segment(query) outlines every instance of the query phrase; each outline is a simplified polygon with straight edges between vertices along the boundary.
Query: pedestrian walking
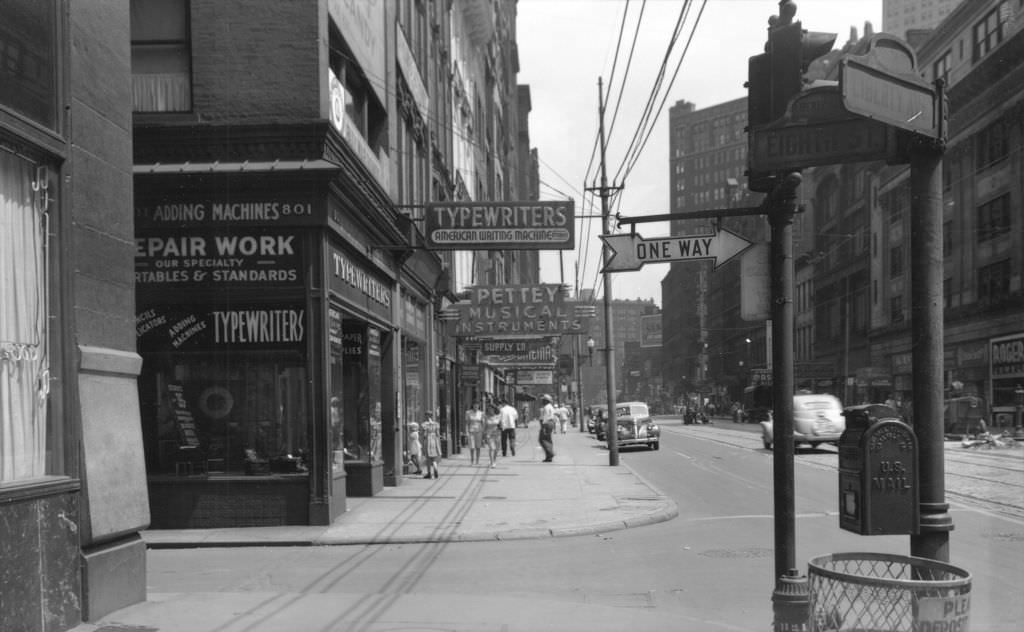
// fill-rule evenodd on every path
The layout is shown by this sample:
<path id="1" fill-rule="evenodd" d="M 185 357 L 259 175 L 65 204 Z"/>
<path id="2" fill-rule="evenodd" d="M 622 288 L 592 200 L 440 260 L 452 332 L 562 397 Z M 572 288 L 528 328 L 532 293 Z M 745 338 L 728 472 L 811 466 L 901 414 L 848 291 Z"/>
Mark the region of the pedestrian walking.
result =
<path id="1" fill-rule="evenodd" d="M 484 415 L 478 402 L 474 402 L 465 415 L 467 442 L 471 459 L 471 464 L 479 464 L 481 451 L 483 444 L 484 420 Z"/>
<path id="2" fill-rule="evenodd" d="M 510 449 L 511 455 L 515 457 L 516 439 L 516 428 L 518 420 L 518 412 L 507 400 L 503 400 L 499 409 L 501 436 L 501 449 L 503 457 L 507 456 Z"/>
<path id="3" fill-rule="evenodd" d="M 496 462 L 501 434 L 501 423 L 499 409 L 490 404 L 488 412 L 484 420 L 484 443 L 488 446 L 489 460 L 489 467 L 494 469 Z"/>
<path id="4" fill-rule="evenodd" d="M 555 453 L 553 447 L 553 435 L 556 423 L 555 411 L 550 395 L 545 394 L 541 396 L 542 406 L 540 413 L 540 421 L 539 442 L 545 453 L 545 457 L 544 462 L 552 462 Z"/>
<path id="5" fill-rule="evenodd" d="M 410 465 L 415 467 L 415 471 L 409 473 L 414 474 L 421 474 L 422 470 L 420 465 L 422 454 L 422 447 L 420 439 L 420 425 L 414 420 L 407 425 L 407 452 Z"/>
<path id="6" fill-rule="evenodd" d="M 426 412 L 426 419 L 423 423 L 421 428 L 423 435 L 423 450 L 425 458 L 426 473 L 423 478 L 438 478 L 438 464 L 441 454 L 440 424 L 434 419 L 432 412 Z"/>
<path id="7" fill-rule="evenodd" d="M 564 403 L 560 403 L 555 407 L 554 412 L 558 427 L 560 430 L 560 434 L 566 434 L 569 417 L 569 412 Z"/>

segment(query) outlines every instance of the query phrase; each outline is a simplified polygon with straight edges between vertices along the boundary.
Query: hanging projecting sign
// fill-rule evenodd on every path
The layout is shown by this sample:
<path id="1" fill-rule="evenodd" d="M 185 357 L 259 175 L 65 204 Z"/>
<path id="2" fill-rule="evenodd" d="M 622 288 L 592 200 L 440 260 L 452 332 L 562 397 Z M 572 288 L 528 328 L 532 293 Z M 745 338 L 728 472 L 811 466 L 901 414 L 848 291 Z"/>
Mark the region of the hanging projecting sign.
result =
<path id="1" fill-rule="evenodd" d="M 431 203 L 426 206 L 424 229 L 427 249 L 435 250 L 536 250 L 553 249 L 570 250 L 575 247 L 574 201 L 484 202 L 464 201 Z"/>
<path id="2" fill-rule="evenodd" d="M 525 338 L 566 334 L 581 334 L 588 331 L 593 310 L 586 310 L 589 306 L 566 300 L 564 287 L 557 284 L 540 284 L 536 285 L 480 286 L 468 288 L 469 299 L 452 305 L 445 310 L 452 316 L 445 319 L 451 334 L 460 337 L 502 338 L 513 337 Z"/>
<path id="3" fill-rule="evenodd" d="M 541 368 L 549 369 L 553 368 L 556 357 L 557 338 L 545 338 L 541 339 L 498 339 L 482 341 L 480 361 L 493 366 L 510 367 L 514 366 L 531 367 L 546 365 Z"/>
<path id="4" fill-rule="evenodd" d="M 638 270 L 646 263 L 662 263 L 678 261 L 689 261 L 712 260 L 716 268 L 727 262 L 752 244 L 746 240 L 727 230 L 720 230 L 713 234 L 706 234 L 646 239 L 637 234 L 600 235 L 613 254 L 607 261 L 602 272 L 617 272 Z"/>

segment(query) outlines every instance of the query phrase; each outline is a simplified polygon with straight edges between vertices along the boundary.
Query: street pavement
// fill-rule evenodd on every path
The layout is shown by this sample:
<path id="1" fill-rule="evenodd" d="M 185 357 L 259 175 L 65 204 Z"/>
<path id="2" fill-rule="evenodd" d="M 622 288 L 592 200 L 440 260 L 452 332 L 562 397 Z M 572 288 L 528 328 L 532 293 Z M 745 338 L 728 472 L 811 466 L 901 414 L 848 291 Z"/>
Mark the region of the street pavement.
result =
<path id="1" fill-rule="evenodd" d="M 676 504 L 623 463 L 610 468 L 608 451 L 590 435 L 574 427 L 554 438 L 556 457 L 546 463 L 537 441 L 537 426 L 534 422 L 529 429 L 518 429 L 516 456 L 499 457 L 495 468 L 488 468 L 486 450 L 479 465 L 470 465 L 468 449 L 442 460 L 438 480 L 406 475 L 401 486 L 387 487 L 374 498 L 348 498 L 348 510 L 328 526 L 302 526 L 144 531 L 142 535 L 149 548 L 309 546 L 432 543 L 533 539 L 605 533 L 669 520 L 678 515 Z M 250 613 L 259 603 L 301 597 L 248 592 L 151 594 L 147 601 L 115 612 L 95 622 L 81 624 L 72 632 L 187 632 L 241 630 L 275 630 L 273 624 L 242 625 L 239 613 Z M 553 629 L 622 630 L 642 619 L 659 619 L 662 615 L 621 608 L 593 607 L 567 627 L 556 622 L 560 617 L 540 606 L 521 616 L 516 624 L 489 622 L 501 608 L 497 595 L 493 603 L 478 607 L 481 617 L 461 616 L 459 622 L 438 621 L 432 630 L 530 630 Z M 291 616 L 289 630 L 339 630 L 324 623 L 325 612 L 339 610 L 338 596 L 329 607 L 316 601 L 325 595 L 302 597 L 317 603 L 307 604 Z M 671 629 L 671 621 L 666 618 L 642 629 Z M 406 600 L 422 624 L 422 611 L 409 595 Z M 404 627 L 381 627 L 388 630 L 413 629 Z"/>

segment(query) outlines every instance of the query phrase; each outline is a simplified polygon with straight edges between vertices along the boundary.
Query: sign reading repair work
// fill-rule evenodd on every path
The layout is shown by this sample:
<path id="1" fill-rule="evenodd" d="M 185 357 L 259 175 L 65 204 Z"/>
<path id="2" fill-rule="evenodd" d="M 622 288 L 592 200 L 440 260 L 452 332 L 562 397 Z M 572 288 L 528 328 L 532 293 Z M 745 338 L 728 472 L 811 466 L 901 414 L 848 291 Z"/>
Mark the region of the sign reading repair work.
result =
<path id="1" fill-rule="evenodd" d="M 424 229 L 427 249 L 440 250 L 542 250 L 551 249 L 570 250 L 575 247 L 574 201 L 486 202 L 463 201 L 430 203 L 426 207 Z"/>
<path id="2" fill-rule="evenodd" d="M 503 338 L 508 337 L 531 338 L 564 334 L 580 334 L 588 331 L 591 317 L 584 306 L 568 300 L 563 286 L 556 284 L 540 284 L 536 285 L 478 286 L 468 288 L 469 298 L 447 308 L 459 317 L 446 321 L 452 334 L 459 337 Z"/>

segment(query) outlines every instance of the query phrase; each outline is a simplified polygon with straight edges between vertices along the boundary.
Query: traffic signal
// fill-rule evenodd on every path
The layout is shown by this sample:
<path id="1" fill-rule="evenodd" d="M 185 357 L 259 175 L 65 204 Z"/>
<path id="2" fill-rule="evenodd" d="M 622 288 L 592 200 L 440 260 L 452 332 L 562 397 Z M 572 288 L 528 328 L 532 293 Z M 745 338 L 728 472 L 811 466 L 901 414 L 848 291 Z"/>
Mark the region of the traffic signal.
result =
<path id="1" fill-rule="evenodd" d="M 800 92 L 805 82 L 805 74 L 811 62 L 831 51 L 837 34 L 804 31 L 800 22 L 791 21 L 797 7 L 791 2 L 780 2 L 781 17 L 772 17 L 766 52 L 749 58 L 748 71 L 748 133 L 751 128 L 775 122 L 784 116 L 790 99 Z M 775 179 L 772 173 L 758 172 L 747 169 L 748 189 L 757 192 L 768 192 L 772 187 Z"/>
<path id="2" fill-rule="evenodd" d="M 801 91 L 805 82 L 804 76 L 811 62 L 831 51 L 837 36 L 835 33 L 810 32 L 803 30 L 800 21 L 776 26 L 769 31 L 768 57 L 770 61 L 771 87 L 770 110 L 774 121 L 784 115 L 789 100 Z"/>

